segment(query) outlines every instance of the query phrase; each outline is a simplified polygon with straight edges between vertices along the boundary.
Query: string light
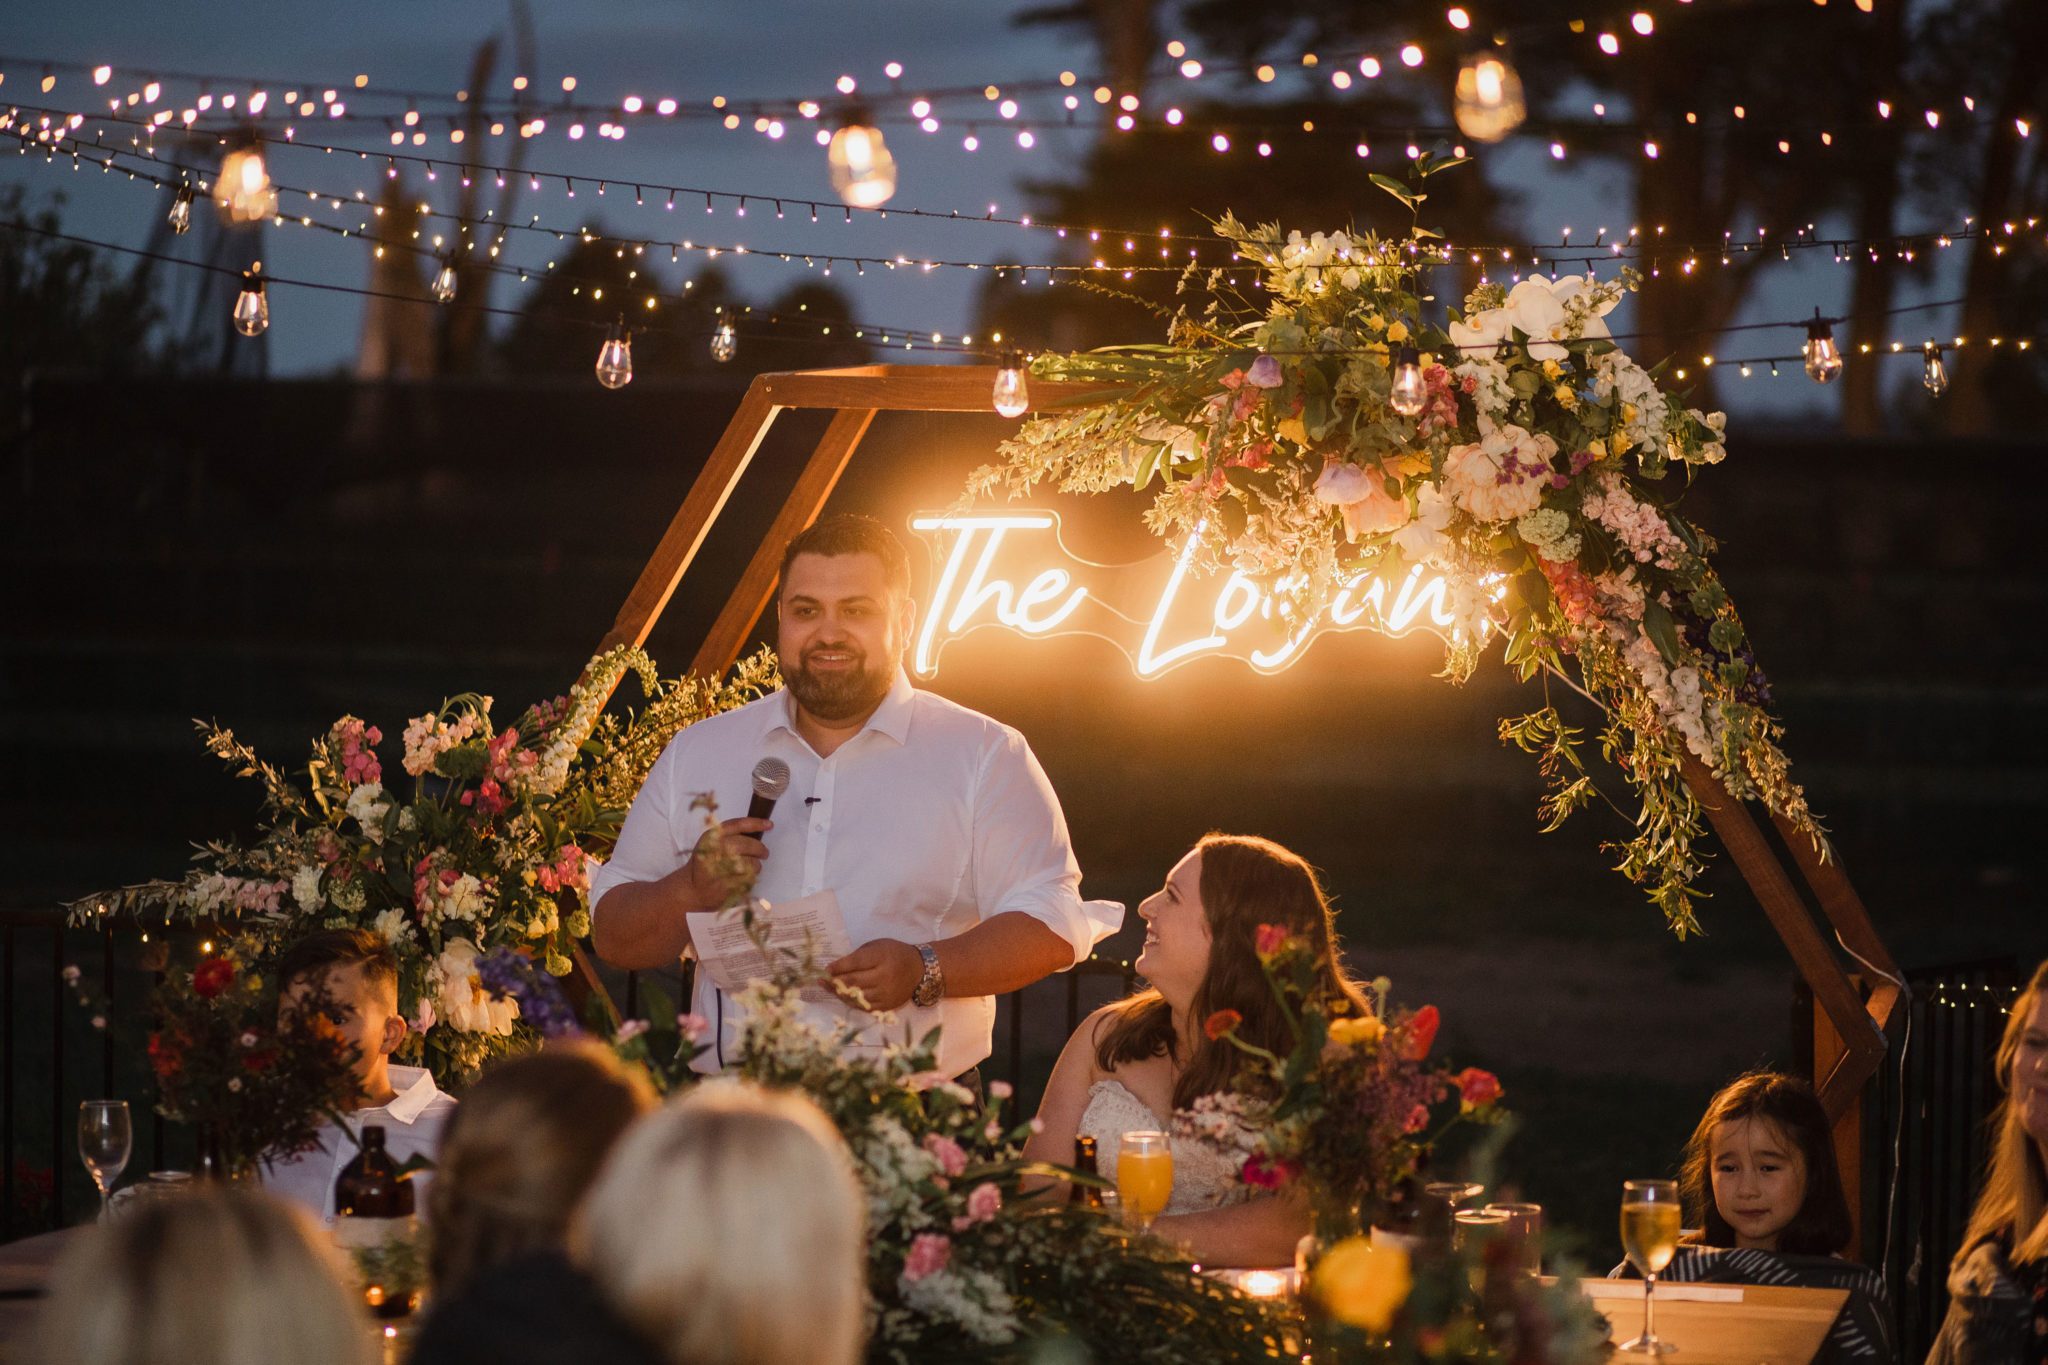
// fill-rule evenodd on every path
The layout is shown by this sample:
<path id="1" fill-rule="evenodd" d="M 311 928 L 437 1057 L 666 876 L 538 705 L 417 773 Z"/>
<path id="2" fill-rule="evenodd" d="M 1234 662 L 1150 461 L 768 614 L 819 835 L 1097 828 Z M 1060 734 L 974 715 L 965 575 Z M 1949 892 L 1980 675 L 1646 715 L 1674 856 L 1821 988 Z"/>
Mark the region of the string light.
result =
<path id="1" fill-rule="evenodd" d="M 1501 54 L 1482 51 L 1469 54 L 1461 63 L 1454 89 L 1454 118 L 1460 130 L 1473 139 L 1488 143 L 1498 142 L 1516 129 L 1526 118 L 1525 97 L 1519 75 Z"/>
<path id="2" fill-rule="evenodd" d="M 1029 407 L 1028 389 L 1022 358 L 1016 351 L 1006 351 L 1000 356 L 998 373 L 993 386 L 992 399 L 994 410 L 1004 418 L 1014 418 L 1022 415 Z"/>
<path id="3" fill-rule="evenodd" d="M 259 261 L 256 266 L 242 274 L 244 282 L 233 309 L 232 318 L 236 330 L 244 336 L 255 337 L 266 331 L 271 319 L 264 279 L 260 273 L 261 266 Z"/>
<path id="4" fill-rule="evenodd" d="M 712 358 L 719 363 L 728 363 L 734 358 L 737 348 L 737 334 L 731 309 L 720 309 L 717 322 L 710 341 L 709 348 Z"/>
<path id="5" fill-rule="evenodd" d="M 832 135 L 828 148 L 828 162 L 834 189 L 850 207 L 875 209 L 892 197 L 896 190 L 897 174 L 893 158 L 887 148 L 881 130 L 873 124 L 872 117 L 863 106 L 852 106 L 845 113 L 841 127 Z"/>
<path id="6" fill-rule="evenodd" d="M 431 291 L 436 303 L 447 304 L 454 299 L 457 291 L 458 279 L 452 256 L 442 257 L 441 265 L 431 285 Z"/>
<path id="7" fill-rule="evenodd" d="M 1814 319 L 1807 324 L 1807 340 L 1804 347 L 1804 360 L 1806 372 L 1814 382 L 1825 385 L 1838 377 L 1843 370 L 1843 361 L 1833 336 L 1830 323 L 1822 317 L 1816 307 Z"/>
<path id="8" fill-rule="evenodd" d="M 602 345 L 595 366 L 595 371 L 600 384 L 609 389 L 618 389 L 631 382 L 633 374 L 629 332 L 625 331 L 622 317 L 619 322 L 612 324 Z"/>
<path id="9" fill-rule="evenodd" d="M 1923 384 L 1932 396 L 1939 397 L 1948 387 L 1949 379 L 1942 355 L 1942 347 L 1931 338 L 1923 345 Z"/>
<path id="10" fill-rule="evenodd" d="M 175 235 L 183 235 L 189 231 L 191 224 L 191 215 L 194 196 L 190 185 L 182 185 L 178 187 L 172 207 L 168 215 L 169 226 Z"/>
<path id="11" fill-rule="evenodd" d="M 1427 403 L 1427 387 L 1419 362 L 1419 349 L 1412 345 L 1403 345 L 1397 350 L 1388 405 L 1399 414 L 1412 417 L 1423 413 Z"/>
<path id="12" fill-rule="evenodd" d="M 222 162 L 214 187 L 215 202 L 225 217 L 234 222 L 243 223 L 258 222 L 273 215 L 276 207 L 276 193 L 265 164 L 260 140 L 250 135 L 230 147 Z"/>

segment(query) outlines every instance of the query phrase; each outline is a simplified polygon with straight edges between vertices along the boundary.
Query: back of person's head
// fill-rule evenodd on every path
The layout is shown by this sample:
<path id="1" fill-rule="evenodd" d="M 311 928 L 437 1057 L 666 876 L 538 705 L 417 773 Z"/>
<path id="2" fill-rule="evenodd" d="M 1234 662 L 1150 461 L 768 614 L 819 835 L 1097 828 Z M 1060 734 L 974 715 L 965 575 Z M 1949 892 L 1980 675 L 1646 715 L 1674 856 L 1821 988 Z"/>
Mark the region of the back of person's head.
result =
<path id="1" fill-rule="evenodd" d="M 2023 1040 L 2030 1027 L 2048 1022 L 2048 960 L 2041 962 L 2015 1000 L 1996 1055 L 1996 1077 L 2004 1097 L 1990 1118 L 1986 1182 L 1973 1211 L 1956 1261 L 1959 1265 L 1975 1245 L 1989 1237 L 2011 1237 L 2011 1258 L 2022 1263 L 2048 1259 L 2048 1163 L 2044 1163 L 2042 1145 L 2026 1130 L 2020 1097 L 2015 1091 L 2015 1069 Z"/>
<path id="2" fill-rule="evenodd" d="M 1713 1156 L 1717 1131 L 1725 1124 L 1755 1121 L 1768 1125 L 1800 1157 L 1804 1178 L 1804 1197 L 1798 1212 L 1778 1234 L 1777 1250 L 1794 1254 L 1831 1255 L 1842 1251 L 1853 1235 L 1853 1223 L 1842 1185 L 1830 1123 L 1812 1087 L 1802 1079 L 1761 1070 L 1741 1076 L 1714 1096 L 1687 1146 L 1681 1182 L 1684 1205 L 1700 1219 L 1702 1244 L 1719 1247 L 1736 1246 L 1736 1232 L 1719 1211 L 1713 1192 Z"/>
<path id="3" fill-rule="evenodd" d="M 387 997 L 395 1007 L 398 970 L 397 958 L 388 941 L 381 934 L 362 928 L 320 930 L 295 941 L 282 952 L 276 965 L 277 984 L 283 989 L 317 976 L 324 977 L 330 968 L 360 966 L 363 984 Z"/>
<path id="4" fill-rule="evenodd" d="M 534 1250 L 563 1247 L 570 1218 L 620 1134 L 658 1102 L 646 1077 L 623 1066 L 607 1049 L 588 1043 L 556 1045 L 494 1065 L 467 1089 L 443 1132 L 428 1200 L 430 1275 L 438 1293 L 449 1294 L 479 1270 Z"/>
<path id="5" fill-rule="evenodd" d="M 375 1358 L 371 1326 L 359 1300 L 345 1285 L 338 1255 L 298 1209 L 259 1191 L 205 1189 L 142 1202 L 105 1224 L 81 1230 L 56 1264 L 31 1351 L 22 1358 L 44 1365 L 203 1365 L 366 1365 Z"/>
<path id="6" fill-rule="evenodd" d="M 790 565 L 801 554 L 813 554 L 828 557 L 856 554 L 872 555 L 881 564 L 888 587 L 899 595 L 908 596 L 911 582 L 910 557 L 900 539 L 879 519 L 859 514 L 836 514 L 818 520 L 792 538 L 786 546 L 779 570 L 779 582 L 787 584 Z"/>
<path id="7" fill-rule="evenodd" d="M 817 1105 L 799 1095 L 722 1082 L 707 1084 L 641 1121 L 621 1140 L 587 1198 L 572 1238 L 574 1252 L 618 1313 L 660 1347 L 673 1365 L 852 1365 L 861 1352 L 865 1301 L 864 1203 L 845 1145 Z"/>

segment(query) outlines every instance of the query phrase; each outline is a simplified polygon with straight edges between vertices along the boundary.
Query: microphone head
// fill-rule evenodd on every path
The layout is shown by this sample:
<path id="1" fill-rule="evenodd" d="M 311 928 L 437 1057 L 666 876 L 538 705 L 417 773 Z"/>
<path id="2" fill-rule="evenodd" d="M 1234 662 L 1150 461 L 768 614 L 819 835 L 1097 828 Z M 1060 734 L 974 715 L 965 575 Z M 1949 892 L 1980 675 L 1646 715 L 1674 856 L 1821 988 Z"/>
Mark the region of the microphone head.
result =
<path id="1" fill-rule="evenodd" d="M 755 794 L 772 802 L 779 799 L 787 790 L 791 780 L 791 772 L 787 763 L 775 757 L 764 757 L 753 768 L 751 776 L 753 790 Z"/>

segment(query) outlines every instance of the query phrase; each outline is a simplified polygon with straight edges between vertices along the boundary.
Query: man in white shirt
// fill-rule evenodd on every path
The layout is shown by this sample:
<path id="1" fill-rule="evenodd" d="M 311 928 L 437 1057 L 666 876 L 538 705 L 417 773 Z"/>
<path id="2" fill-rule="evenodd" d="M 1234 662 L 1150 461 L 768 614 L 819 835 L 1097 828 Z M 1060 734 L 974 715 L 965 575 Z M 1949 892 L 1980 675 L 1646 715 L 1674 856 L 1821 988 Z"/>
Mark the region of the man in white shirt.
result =
<path id="1" fill-rule="evenodd" d="M 859 990 L 871 1011 L 893 1011 L 914 1039 L 942 1024 L 938 1070 L 949 1077 L 967 1073 L 991 1053 L 995 997 L 1082 961 L 1121 922 L 1122 906 L 1080 900 L 1080 875 L 1057 799 L 1028 745 L 1015 730 L 912 686 L 900 663 L 915 621 L 907 553 L 892 532 L 873 518 L 836 515 L 794 537 L 784 555 L 778 604 L 779 647 L 785 690 L 682 730 L 657 761 L 629 813 L 611 859 L 593 874 L 590 894 L 595 946 L 616 967 L 665 967 L 693 951 L 686 914 L 720 909 L 730 888 L 697 849 L 711 818 L 692 802 L 708 792 L 720 813 L 747 809 L 755 763 L 770 756 L 788 763 L 792 777 L 770 820 L 735 816 L 719 821 L 726 848 L 758 871 L 754 894 L 771 903 L 834 891 L 854 949 L 826 967 L 837 986 Z M 692 1008 L 715 1025 L 710 1047 L 694 1065 L 716 1071 L 734 1056 L 738 1007 L 700 973 Z M 871 1013 L 849 1004 L 806 1006 L 825 1025 L 852 1022 L 866 1029 L 856 1048 L 881 1045 Z"/>
<path id="2" fill-rule="evenodd" d="M 401 1165 L 417 1154 L 431 1158 L 456 1100 L 439 1091 L 429 1070 L 390 1063 L 390 1055 L 404 1038 L 406 1026 L 397 1006 L 397 961 L 388 943 L 379 934 L 361 929 L 319 931 L 293 944 L 279 958 L 280 1009 L 289 1010 L 320 989 L 336 1011 L 336 1029 L 356 1048 L 360 1106 L 348 1115 L 350 1127 L 359 1135 L 365 1125 L 382 1126 L 392 1160 Z M 263 1163 L 262 1180 L 266 1188 L 311 1210 L 331 1227 L 335 1219 L 334 1185 L 342 1169 L 358 1154 L 357 1143 L 330 1121 L 321 1127 L 321 1146 L 287 1161 Z M 424 1211 L 429 1174 L 423 1171 L 412 1176 L 417 1207 Z"/>

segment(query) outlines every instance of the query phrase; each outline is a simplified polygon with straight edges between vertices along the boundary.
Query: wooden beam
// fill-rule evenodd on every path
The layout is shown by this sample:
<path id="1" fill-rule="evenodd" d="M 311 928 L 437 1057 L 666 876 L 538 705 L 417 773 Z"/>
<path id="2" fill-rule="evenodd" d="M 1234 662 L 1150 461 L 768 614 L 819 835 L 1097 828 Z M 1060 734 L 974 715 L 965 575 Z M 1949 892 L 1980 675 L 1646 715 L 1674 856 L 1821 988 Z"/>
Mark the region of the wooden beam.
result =
<path id="1" fill-rule="evenodd" d="M 597 648 L 600 654 L 622 644 L 642 645 L 653 627 L 780 410 L 768 397 L 763 375 L 754 380 L 615 619 L 614 625 Z"/>
<path id="2" fill-rule="evenodd" d="M 846 408 L 835 415 L 761 544 L 757 547 L 738 584 L 691 664 L 690 674 L 710 678 L 724 673 L 735 661 L 773 593 L 783 550 L 788 541 L 817 518 L 877 412 L 871 408 Z"/>
<path id="3" fill-rule="evenodd" d="M 1808 885 L 1812 888 L 1825 915 L 1847 948 L 1877 977 L 1866 1005 L 1867 1013 L 1881 1032 L 1888 1032 L 1894 1010 L 1901 1001 L 1900 973 L 1837 857 L 1823 859 L 1811 840 L 1781 815 L 1773 811 L 1772 819 Z"/>

